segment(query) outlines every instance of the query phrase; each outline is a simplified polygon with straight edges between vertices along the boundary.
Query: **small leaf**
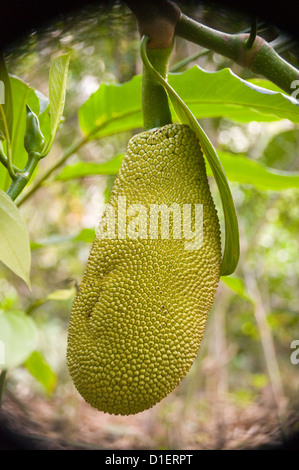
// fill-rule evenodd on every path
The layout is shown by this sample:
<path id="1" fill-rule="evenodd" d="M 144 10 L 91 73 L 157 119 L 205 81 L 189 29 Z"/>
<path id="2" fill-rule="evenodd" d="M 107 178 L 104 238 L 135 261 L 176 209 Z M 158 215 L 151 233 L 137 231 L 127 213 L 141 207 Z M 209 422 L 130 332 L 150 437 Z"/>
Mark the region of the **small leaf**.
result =
<path id="1" fill-rule="evenodd" d="M 30 273 L 31 257 L 29 237 L 26 225 L 17 207 L 7 194 L 0 190 L 0 260 L 10 269 L 27 283 L 28 287 L 30 287 Z"/>
<path id="2" fill-rule="evenodd" d="M 93 175 L 116 175 L 120 168 L 123 158 L 123 154 L 119 154 L 110 160 L 106 162 L 102 163 L 90 163 L 80 162 L 74 165 L 70 166 L 65 166 L 55 179 L 57 180 L 64 181 L 76 178 L 80 178 Z"/>
<path id="3" fill-rule="evenodd" d="M 244 299 L 249 301 L 253 303 L 253 301 L 247 292 L 247 291 L 244 284 L 242 279 L 235 276 L 223 276 L 222 278 L 221 276 L 221 281 L 228 287 L 235 292 Z"/>
<path id="4" fill-rule="evenodd" d="M 80 242 L 91 243 L 94 241 L 95 235 L 95 229 L 87 228 L 83 228 L 76 236 L 72 237 L 72 240 L 76 242 Z"/>
<path id="5" fill-rule="evenodd" d="M 49 80 L 49 104 L 50 108 L 51 128 L 51 136 L 50 140 L 47 145 L 47 153 L 51 147 L 55 137 L 59 124 L 60 124 L 64 108 L 66 91 L 67 77 L 70 59 L 70 53 L 57 57 L 53 62 L 50 69 Z"/>
<path id="6" fill-rule="evenodd" d="M 78 242 L 93 243 L 95 235 L 95 230 L 90 228 L 83 228 L 78 234 L 74 235 L 65 235 L 67 236 L 54 235 L 44 239 L 38 240 L 31 242 L 31 250 L 35 250 L 41 248 L 53 245 L 69 242 Z"/>
<path id="7" fill-rule="evenodd" d="M 63 289 L 57 290 L 52 292 L 48 295 L 46 300 L 54 300 L 63 301 L 71 299 L 75 295 L 76 291 L 75 287 L 71 289 Z"/>
<path id="8" fill-rule="evenodd" d="M 17 167 L 22 168 L 25 166 L 28 156 L 24 146 L 24 138 L 26 126 L 26 104 L 33 110 L 35 114 L 39 115 L 40 107 L 39 100 L 33 88 L 29 87 L 29 85 L 17 77 L 10 76 L 11 87 L 14 101 L 14 121 L 12 141 L 12 156 L 13 162 Z"/>
<path id="9" fill-rule="evenodd" d="M 44 304 L 49 301 L 54 301 L 63 302 L 68 301 L 73 299 L 76 293 L 76 289 L 77 288 L 73 287 L 69 289 L 62 289 L 54 291 L 49 294 L 45 297 L 34 300 L 30 305 L 27 310 L 27 314 L 28 313 Z"/>
<path id="10" fill-rule="evenodd" d="M 33 351 L 27 359 L 24 364 L 27 369 L 35 379 L 39 381 L 44 387 L 48 394 L 52 393 L 55 386 L 57 380 L 56 375 L 41 353 L 37 351 Z"/>
<path id="11" fill-rule="evenodd" d="M 37 329 L 32 319 L 20 311 L 0 311 L 0 363 L 0 369 L 7 369 L 21 365 L 23 363 L 36 347 L 37 337 Z"/>

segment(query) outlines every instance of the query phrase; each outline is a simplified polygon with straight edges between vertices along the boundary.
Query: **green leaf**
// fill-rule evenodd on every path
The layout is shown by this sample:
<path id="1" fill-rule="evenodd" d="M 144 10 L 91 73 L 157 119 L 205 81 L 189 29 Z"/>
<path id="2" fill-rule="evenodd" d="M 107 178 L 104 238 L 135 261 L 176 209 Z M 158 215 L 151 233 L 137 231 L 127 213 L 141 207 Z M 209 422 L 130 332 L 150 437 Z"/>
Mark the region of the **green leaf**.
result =
<path id="1" fill-rule="evenodd" d="M 11 141 L 12 136 L 13 114 L 13 106 L 12 95 L 9 77 L 4 59 L 1 53 L 0 54 L 0 109 L 0 132 L 6 140 Z"/>
<path id="2" fill-rule="evenodd" d="M 233 73 L 230 69 L 226 68 L 216 72 L 209 72 L 202 69 L 195 65 L 182 74 L 169 74 L 168 80 L 170 84 L 187 105 L 196 118 L 223 117 L 237 121 L 245 122 L 256 121 L 263 122 L 284 119 L 288 119 L 297 123 L 299 122 L 299 106 L 297 100 L 285 94 L 258 86 L 254 83 L 242 79 Z"/>
<path id="3" fill-rule="evenodd" d="M 45 138 L 45 139 L 47 143 L 50 139 L 51 135 L 51 126 L 50 111 L 50 107 L 48 103 L 48 106 L 42 111 L 41 109 L 41 113 L 39 116 L 39 121 L 41 130 Z"/>
<path id="4" fill-rule="evenodd" d="M 36 347 L 37 337 L 37 329 L 32 319 L 20 311 L 0 311 L 0 369 L 7 369 L 21 365 L 23 363 Z"/>
<path id="5" fill-rule="evenodd" d="M 69 289 L 61 289 L 54 291 L 50 293 L 45 297 L 34 300 L 28 308 L 27 312 L 31 312 L 35 309 L 39 307 L 47 302 L 52 301 L 63 302 L 68 301 L 72 301 L 76 293 L 76 289 L 77 288 L 73 287 Z"/>
<path id="6" fill-rule="evenodd" d="M 43 110 L 47 102 L 47 100 L 44 95 L 30 87 L 27 83 L 16 77 L 10 75 L 10 82 L 13 98 L 13 113 L 14 117 L 13 126 L 11 147 L 12 153 L 12 162 L 19 168 L 23 168 L 26 164 L 28 155 L 24 147 L 24 137 L 26 126 L 26 104 L 40 117 L 40 111 Z M 5 171 L 0 171 L 0 189 L 7 190 L 9 180 Z M 43 122 L 42 131 L 46 139 L 50 138 L 47 129 L 50 118 L 44 111 L 43 116 Z"/>
<path id="7" fill-rule="evenodd" d="M 95 229 L 85 228 L 75 235 L 62 236 L 58 235 L 54 235 L 45 239 L 35 241 L 31 242 L 31 250 L 35 250 L 41 248 L 57 244 L 68 242 L 78 242 L 93 243 L 95 235 Z"/>
<path id="8" fill-rule="evenodd" d="M 51 128 L 51 135 L 50 140 L 47 144 L 45 152 L 46 154 L 49 151 L 52 145 L 58 128 L 62 118 L 65 102 L 66 88 L 68 71 L 70 59 L 70 53 L 57 57 L 51 65 L 49 76 L 49 104 L 50 108 Z"/>
<path id="9" fill-rule="evenodd" d="M 82 229 L 77 235 L 72 238 L 72 241 L 79 242 L 91 243 L 94 241 L 95 235 L 95 229 L 85 228 L 86 229 Z"/>
<path id="10" fill-rule="evenodd" d="M 37 351 L 33 351 L 27 359 L 24 364 L 24 365 L 34 378 L 40 382 L 44 387 L 48 394 L 52 393 L 54 388 L 56 384 L 57 378 L 55 373 L 47 362 L 44 357 L 41 353 Z"/>
<path id="11" fill-rule="evenodd" d="M 292 188 L 299 188 L 299 172 L 287 172 L 280 170 L 275 170 L 268 167 L 259 162 L 252 160 L 245 156 L 238 154 L 232 154 L 227 152 L 223 152 L 218 150 L 218 154 L 228 179 L 232 182 L 237 182 L 241 184 L 247 184 L 255 186 L 258 190 L 268 190 L 277 191 L 286 190 Z M 208 176 L 213 176 L 211 169 L 207 167 L 207 172 Z"/>
<path id="12" fill-rule="evenodd" d="M 186 104 L 196 118 L 223 117 L 236 121 L 246 122 L 255 121 L 265 122 L 286 119 L 299 123 L 299 109 L 298 102 L 291 97 L 278 91 L 277 87 L 271 87 L 268 81 L 258 81 L 266 87 L 262 87 L 252 82 L 241 79 L 228 68 L 215 72 L 208 72 L 195 66 L 182 73 L 168 75 L 168 82 Z M 143 127 L 141 96 L 141 75 L 135 76 L 129 81 L 122 84 L 108 84 L 102 83 L 97 91 L 91 95 L 78 111 L 79 122 L 83 134 L 92 138 L 98 138 L 126 131 Z M 177 118 L 174 113 L 173 119 Z"/>
<path id="13" fill-rule="evenodd" d="M 46 300 L 50 300 L 63 301 L 68 300 L 74 297 L 76 290 L 75 288 L 70 288 L 72 289 L 60 289 L 52 292 L 47 296 Z"/>
<path id="14" fill-rule="evenodd" d="M 12 156 L 13 162 L 17 167 L 22 168 L 24 167 L 27 161 L 27 153 L 24 146 L 24 138 L 26 126 L 26 103 L 33 111 L 37 116 L 39 113 L 39 100 L 33 88 L 30 87 L 20 79 L 16 77 L 11 77 L 11 86 L 13 95 L 14 109 L 14 120 L 12 144 Z"/>
<path id="15" fill-rule="evenodd" d="M 26 225 L 17 207 L 7 194 L 0 190 L 0 260 L 16 274 L 22 278 L 30 288 L 30 273 L 31 257 L 29 237 Z"/>
<path id="16" fill-rule="evenodd" d="M 218 150 L 217 152 L 222 164 L 228 180 L 232 182 L 237 182 L 241 184 L 247 184 L 255 186 L 258 190 L 268 190 L 277 191 L 290 189 L 299 187 L 299 172 L 288 172 L 280 170 L 272 169 L 261 163 L 250 159 L 244 155 L 240 154 L 234 154 Z M 56 178 L 56 180 L 66 181 L 72 179 L 95 175 L 117 175 L 123 159 L 123 155 L 117 155 L 109 161 L 101 164 L 81 162 L 71 166 L 66 166 Z M 208 176 L 214 176 L 211 168 L 207 165 L 207 172 Z"/>
<path id="17" fill-rule="evenodd" d="M 221 281 L 229 288 L 233 291 L 237 293 L 240 297 L 253 303 L 253 301 L 249 295 L 246 289 L 242 279 L 235 276 L 223 276 L 222 278 L 221 276 Z"/>
<path id="18" fill-rule="evenodd" d="M 49 105 L 49 99 L 42 93 L 38 90 L 34 89 L 35 93 L 39 100 L 39 110 L 40 114 L 44 113 L 45 110 L 48 109 Z"/>
<path id="19" fill-rule="evenodd" d="M 272 82 L 266 79 L 262 78 L 250 78 L 252 79 L 248 79 L 247 82 L 259 87 L 265 88 L 265 89 L 286 94 L 284 91 L 275 84 Z"/>
<path id="20" fill-rule="evenodd" d="M 94 138 L 98 138 L 133 129 L 138 128 L 143 126 L 143 121 L 141 107 L 141 76 L 135 76 L 128 82 L 121 85 L 117 84 L 108 84 L 102 83 L 97 91 L 91 95 L 89 99 L 81 106 L 78 112 L 79 124 L 84 135 L 88 135 Z"/>
<path id="21" fill-rule="evenodd" d="M 14 120 L 12 144 L 12 149 L 13 161 L 15 165 L 21 168 L 24 167 L 27 160 L 27 153 L 24 147 L 24 138 L 26 126 L 26 104 L 30 107 L 35 114 L 39 116 L 42 109 L 47 101 L 46 97 L 23 81 L 19 78 L 12 76 L 10 78 L 14 106 L 13 110 L 14 114 Z"/>
<path id="22" fill-rule="evenodd" d="M 118 154 L 110 160 L 106 162 L 102 163 L 90 163 L 80 162 L 71 166 L 65 166 L 59 174 L 57 175 L 56 180 L 65 181 L 76 178 L 80 178 L 93 175 L 116 175 L 118 172 L 122 162 L 123 158 L 123 154 Z"/>

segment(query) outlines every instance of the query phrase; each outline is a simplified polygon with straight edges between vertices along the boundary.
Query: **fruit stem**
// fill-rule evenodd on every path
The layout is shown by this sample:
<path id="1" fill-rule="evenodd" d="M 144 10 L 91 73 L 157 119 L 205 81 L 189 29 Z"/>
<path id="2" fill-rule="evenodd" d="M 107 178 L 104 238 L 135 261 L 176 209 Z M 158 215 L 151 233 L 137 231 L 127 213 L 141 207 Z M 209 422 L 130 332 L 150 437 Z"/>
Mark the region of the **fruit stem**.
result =
<path id="1" fill-rule="evenodd" d="M 144 129 L 147 130 L 163 126 L 167 124 L 171 124 L 172 120 L 167 93 L 165 89 L 153 76 L 145 64 L 143 64 L 142 81 L 142 105 Z M 163 78 L 167 79 L 168 67 L 168 62 L 172 51 L 172 47 L 166 47 L 168 48 L 151 49 L 147 48 L 147 55 L 150 62 Z"/>

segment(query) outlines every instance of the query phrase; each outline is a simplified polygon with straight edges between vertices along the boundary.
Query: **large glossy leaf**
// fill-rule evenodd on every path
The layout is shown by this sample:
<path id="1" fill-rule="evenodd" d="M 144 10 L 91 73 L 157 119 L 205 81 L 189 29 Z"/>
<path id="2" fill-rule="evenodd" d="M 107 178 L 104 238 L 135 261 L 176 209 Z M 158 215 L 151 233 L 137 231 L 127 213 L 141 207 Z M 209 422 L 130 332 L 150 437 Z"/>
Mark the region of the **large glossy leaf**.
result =
<path id="1" fill-rule="evenodd" d="M 19 211 L 19 210 L 9 196 L 4 192 L 0 190 L 0 260 L 16 274 L 19 276 L 30 286 L 30 274 L 31 256 L 29 238 L 27 227 Z"/>
<path id="2" fill-rule="evenodd" d="M 121 85 L 117 84 L 101 84 L 98 90 L 90 96 L 90 97 L 80 108 L 78 112 L 80 127 L 85 135 L 90 135 L 91 138 L 112 135 L 116 133 L 138 128 L 143 126 L 143 122 L 141 106 L 141 76 L 134 76 L 129 82 L 127 82 Z"/>
<path id="3" fill-rule="evenodd" d="M 102 163 L 91 163 L 79 162 L 73 165 L 64 167 L 61 172 L 57 175 L 56 179 L 59 180 L 64 181 L 72 179 L 77 178 L 94 175 L 115 175 L 118 173 L 123 157 L 121 153 L 110 160 L 106 162 Z"/>
<path id="4" fill-rule="evenodd" d="M 26 126 L 26 104 L 30 107 L 35 114 L 39 116 L 40 108 L 40 104 L 39 99 L 34 89 L 17 77 L 11 77 L 11 84 L 14 102 L 14 123 L 13 130 L 12 149 L 13 161 L 15 165 L 21 168 L 25 165 L 27 158 L 27 153 L 24 147 L 24 137 Z"/>
<path id="5" fill-rule="evenodd" d="M 278 91 L 277 86 L 274 91 L 266 80 L 258 83 L 264 83 L 266 87 L 264 88 L 252 82 L 241 79 L 229 69 L 223 69 L 217 72 L 207 72 L 195 66 L 182 73 L 178 74 L 169 74 L 168 81 L 185 103 L 196 118 L 219 117 L 225 117 L 229 119 L 243 122 L 258 121 L 273 121 L 283 119 L 289 119 L 295 122 L 299 122 L 299 106 L 296 100 Z M 101 84 L 98 90 L 90 96 L 88 100 L 81 106 L 78 113 L 80 126 L 84 134 L 92 137 L 102 137 L 116 133 L 143 127 L 141 107 L 141 75 L 135 76 L 129 81 L 123 84 Z M 177 117 L 173 113 L 173 118 Z"/>
<path id="6" fill-rule="evenodd" d="M 31 318 L 20 311 L 0 311 L 0 363 L 0 369 L 7 369 L 21 365 L 23 363 L 36 347 L 37 337 L 37 329 Z"/>
<path id="7" fill-rule="evenodd" d="M 294 122 L 299 122 L 299 105 L 298 101 L 285 94 L 259 86 L 252 82 L 244 80 L 235 75 L 230 69 L 226 68 L 216 72 L 207 72 L 196 66 L 187 70 L 184 74 L 170 75 L 169 80 L 170 85 L 174 87 L 176 91 L 186 103 L 196 118 L 202 118 L 220 116 L 235 120 L 244 122 L 255 121 L 273 121 L 281 119 L 288 119 Z"/>
<path id="8" fill-rule="evenodd" d="M 218 150 L 216 151 L 224 168 L 228 181 L 255 186 L 258 190 L 268 190 L 277 191 L 286 190 L 292 188 L 299 188 L 299 172 L 288 172 L 271 168 L 259 162 L 250 159 L 244 155 L 240 154 L 234 154 Z M 80 162 L 71 166 L 66 166 L 55 179 L 63 181 L 95 175 L 117 175 L 123 159 L 123 154 L 119 154 L 107 162 L 101 164 Z M 211 169 L 207 164 L 207 174 L 212 177 L 214 176 Z"/>
<path id="9" fill-rule="evenodd" d="M 228 179 L 233 182 L 237 182 L 241 184 L 247 184 L 255 186 L 258 190 L 266 190 L 279 191 L 294 188 L 299 188 L 299 172 L 288 172 L 272 169 L 256 161 L 250 159 L 242 155 L 218 151 L 218 154 Z M 212 170 L 207 166 L 207 172 L 209 176 L 212 176 Z"/>
<path id="10" fill-rule="evenodd" d="M 285 95 L 286 93 L 274 83 L 264 78 L 250 78 L 252 79 L 248 79 L 247 82 L 260 87 L 264 88 L 268 90 L 279 92 Z"/>
<path id="11" fill-rule="evenodd" d="M 49 115 L 44 110 L 47 103 L 46 97 L 32 88 L 20 79 L 10 75 L 10 83 L 13 99 L 13 114 L 14 116 L 11 145 L 13 162 L 17 167 L 22 168 L 25 166 L 27 159 L 27 153 L 24 147 L 24 137 L 26 126 L 26 104 L 38 115 L 43 111 L 43 126 L 42 130 L 45 136 L 48 137 L 44 130 L 49 127 L 48 123 L 50 119 Z M 1 167 L 0 172 L 0 189 L 7 190 L 8 184 L 10 180 L 7 177 L 7 171 Z"/>

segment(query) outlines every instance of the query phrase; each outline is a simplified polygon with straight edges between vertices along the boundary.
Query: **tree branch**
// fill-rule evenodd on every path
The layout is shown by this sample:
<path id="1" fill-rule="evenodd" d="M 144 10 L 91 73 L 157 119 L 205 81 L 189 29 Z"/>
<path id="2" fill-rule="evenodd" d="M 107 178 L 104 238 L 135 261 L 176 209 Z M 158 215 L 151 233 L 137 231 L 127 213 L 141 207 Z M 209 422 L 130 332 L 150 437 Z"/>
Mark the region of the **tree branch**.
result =
<path id="1" fill-rule="evenodd" d="M 275 84 L 288 94 L 293 93 L 292 82 L 299 79 L 299 71 L 280 56 L 277 53 L 263 38 L 257 36 L 251 48 L 246 47 L 250 34 L 245 33 L 235 34 L 228 34 L 211 28 L 199 23 L 183 14 L 182 13 L 176 24 L 175 34 L 189 41 L 218 53 L 232 60 L 236 63 L 248 69 L 257 74 L 262 75 Z"/>
<path id="2" fill-rule="evenodd" d="M 151 40 L 147 47 L 155 49 L 172 47 L 174 38 L 175 26 L 181 14 L 180 8 L 171 0 L 125 0 L 125 2 L 137 18 L 138 30 L 141 38 L 144 35 L 150 36 Z"/>

